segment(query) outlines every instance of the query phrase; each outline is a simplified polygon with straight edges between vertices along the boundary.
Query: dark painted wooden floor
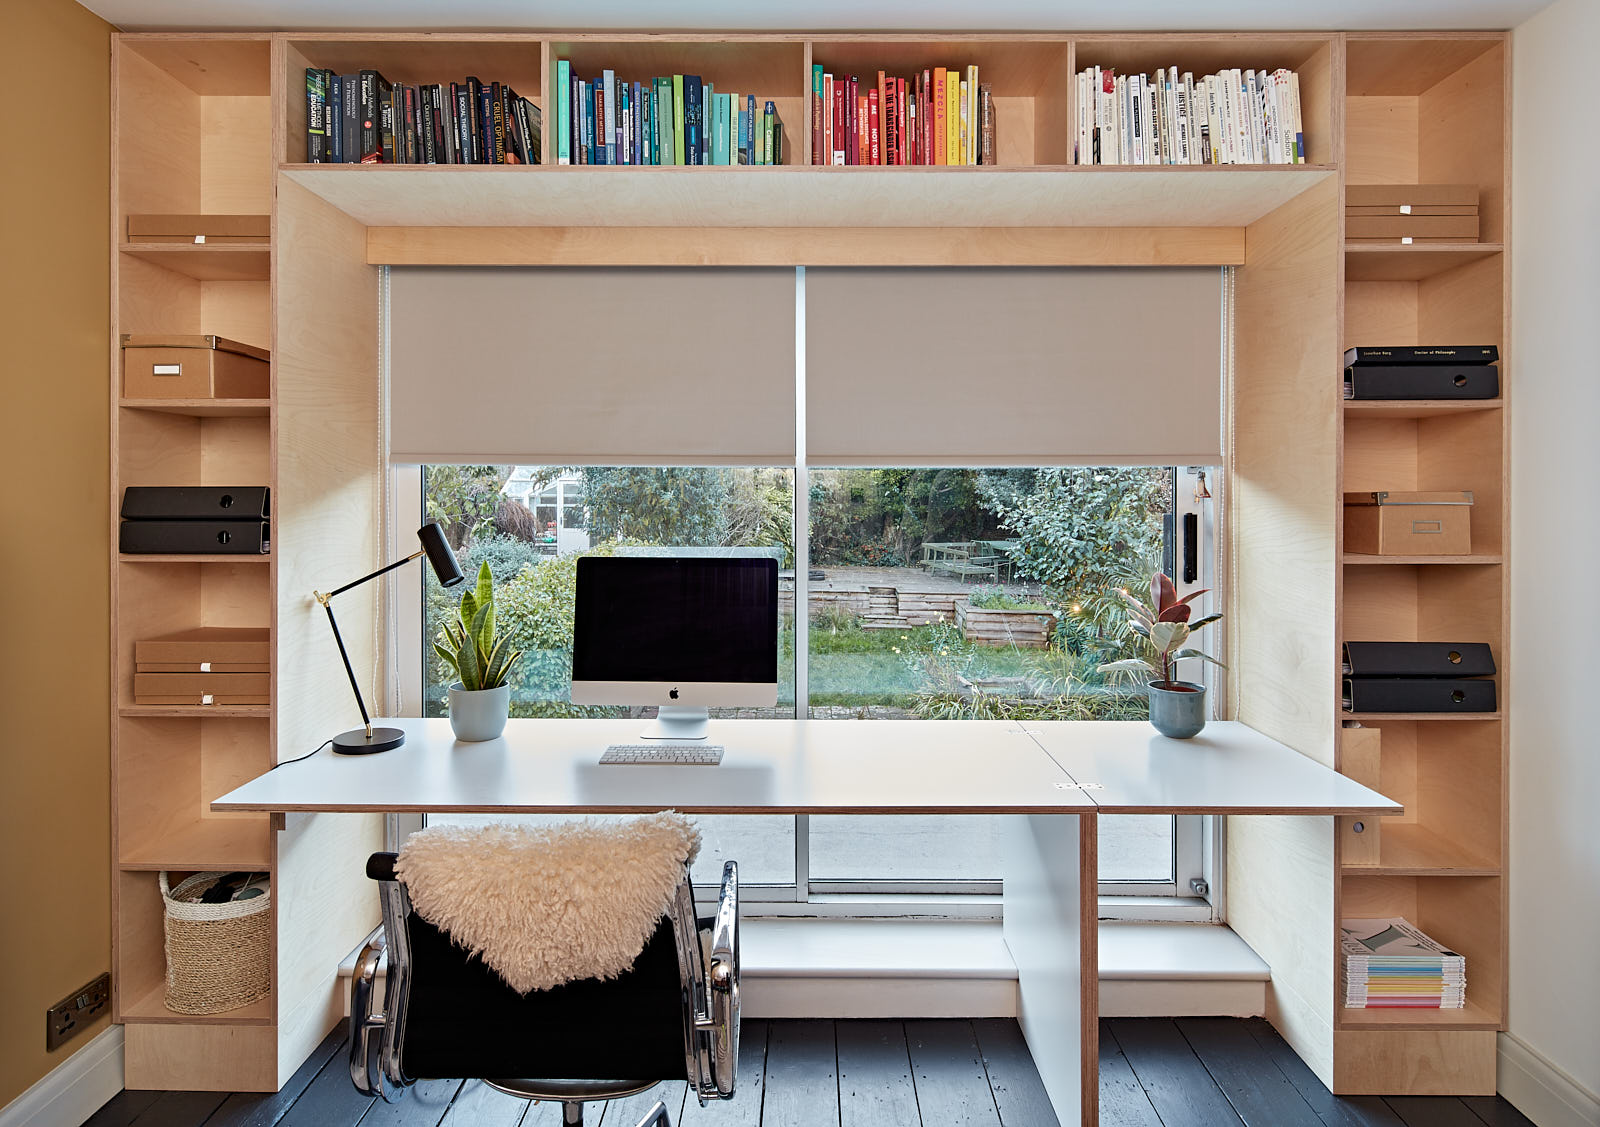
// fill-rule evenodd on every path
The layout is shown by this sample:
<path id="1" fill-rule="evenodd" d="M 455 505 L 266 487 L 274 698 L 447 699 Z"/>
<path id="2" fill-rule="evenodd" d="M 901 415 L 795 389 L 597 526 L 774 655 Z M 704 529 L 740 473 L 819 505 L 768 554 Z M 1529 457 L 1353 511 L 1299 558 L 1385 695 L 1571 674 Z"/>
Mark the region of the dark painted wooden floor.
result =
<path id="1" fill-rule="evenodd" d="M 739 1093 L 731 1102 L 700 1107 L 681 1082 L 626 1101 L 586 1108 L 589 1125 L 632 1127 L 658 1097 L 667 1102 L 675 1124 L 735 1127 L 906 1127 L 976 1124 L 991 1127 L 1053 1127 L 1056 1123 L 1015 1021 L 1008 1020 L 899 1021 L 746 1021 L 742 1027 Z M 1531 1122 L 1500 1098 L 1332 1097 L 1268 1024 L 1260 1019 L 1108 1019 L 1101 1023 L 1101 1125 L 1122 1127 L 1532 1127 Z M 267 1095 L 182 1092 L 122 1092 L 89 1119 L 87 1127 L 514 1127 L 559 1127 L 559 1106 L 515 1100 L 474 1081 L 422 1081 L 395 1105 L 360 1097 L 350 1082 L 342 1027 L 332 1034 L 279 1093 Z"/>

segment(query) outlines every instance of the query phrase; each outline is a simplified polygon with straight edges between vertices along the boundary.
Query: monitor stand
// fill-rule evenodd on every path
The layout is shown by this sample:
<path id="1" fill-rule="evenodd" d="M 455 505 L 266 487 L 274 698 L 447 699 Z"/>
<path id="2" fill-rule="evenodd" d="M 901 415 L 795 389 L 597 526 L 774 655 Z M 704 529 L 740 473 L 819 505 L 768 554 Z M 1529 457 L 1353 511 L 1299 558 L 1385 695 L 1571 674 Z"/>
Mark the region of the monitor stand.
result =
<path id="1" fill-rule="evenodd" d="M 640 738 L 647 740 L 667 740 L 680 741 L 705 740 L 708 736 L 709 713 L 706 707 L 680 706 L 659 706 L 657 720 L 642 732 Z"/>

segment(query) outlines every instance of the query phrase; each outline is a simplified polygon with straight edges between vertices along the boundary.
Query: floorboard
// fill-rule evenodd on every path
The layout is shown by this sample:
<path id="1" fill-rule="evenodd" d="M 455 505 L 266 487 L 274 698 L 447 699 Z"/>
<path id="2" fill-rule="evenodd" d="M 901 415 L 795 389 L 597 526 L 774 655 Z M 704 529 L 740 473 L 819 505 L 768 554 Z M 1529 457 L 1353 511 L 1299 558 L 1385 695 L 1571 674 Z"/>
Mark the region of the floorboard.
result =
<path id="1" fill-rule="evenodd" d="M 760 1020 L 741 1021 L 739 1053 L 736 1072 L 734 1097 L 727 1101 L 712 1101 L 701 1107 L 697 1097 L 686 1097 L 680 1127 L 759 1127 L 761 1122 L 768 1039 L 768 1023 Z"/>
<path id="2" fill-rule="evenodd" d="M 900 1021 L 745 1021 L 742 1026 L 735 1098 L 701 1106 L 681 1080 L 619 1102 L 589 1104 L 585 1113 L 590 1127 L 632 1127 L 663 1093 L 675 1127 L 939 1127 L 954 1123 L 988 1127 L 1059 1127 L 1017 1022 L 1006 1019 Z M 1100 1022 L 1100 1127 L 1535 1127 L 1528 1119 L 1500 1097 L 1340 1097 L 1332 1095 L 1265 1020 L 1209 1019 L 1110 1019 Z M 422 1081 L 395 1104 L 360 1096 L 350 1081 L 343 1025 L 328 1035 L 280 1092 L 263 1094 L 125 1091 L 110 1099 L 83 1127 L 561 1127 L 561 1107 L 550 1101 L 532 1103 L 497 1092 L 480 1081 Z"/>
<path id="3" fill-rule="evenodd" d="M 1099 1023 L 1099 1113 L 1100 1127 L 1161 1127 L 1160 1119 L 1124 1055 L 1108 1022 L 1102 1019 Z"/>
<path id="4" fill-rule="evenodd" d="M 438 1127 L 457 1093 L 463 1085 L 462 1080 L 450 1079 L 446 1080 L 420 1080 L 410 1087 L 402 1099 L 392 1103 L 380 1099 L 373 1104 L 359 1122 L 361 1127 Z"/>
<path id="5" fill-rule="evenodd" d="M 441 1121 L 441 1127 L 518 1127 L 523 1123 L 530 1101 L 500 1092 L 481 1080 L 469 1080 L 462 1087 Z M 559 1122 L 559 1113 L 553 1121 Z"/>
<path id="6" fill-rule="evenodd" d="M 1455 1097 L 1413 1097 L 1391 1096 L 1384 1100 L 1407 1127 L 1482 1127 L 1482 1120 Z"/>
<path id="7" fill-rule="evenodd" d="M 1249 1127 L 1324 1127 L 1321 1119 L 1261 1048 L 1253 1036 L 1235 1020 L 1220 1018 L 1181 1018 L 1176 1021 L 1179 1030 L 1240 1119 Z"/>
<path id="8" fill-rule="evenodd" d="M 275 1127 L 320 1072 L 331 1060 L 346 1061 L 347 1030 L 344 1023 L 340 1021 L 279 1092 L 271 1093 L 237 1093 L 230 1095 L 205 1123 L 205 1127 Z"/>
<path id="9" fill-rule="evenodd" d="M 975 1019 L 972 1024 L 1003 1127 L 1059 1127 L 1059 1123 L 1017 1021 L 1010 1019 Z"/>
<path id="10" fill-rule="evenodd" d="M 1461 1102 L 1489 1127 L 1537 1127 L 1532 1121 L 1501 1096 L 1484 1096 L 1462 1097 Z"/>
<path id="11" fill-rule="evenodd" d="M 982 1055 L 970 1023 L 965 1021 L 907 1020 L 905 1024 L 907 1046 L 913 1070 L 919 1107 L 925 1123 L 941 1124 L 1000 1125 L 999 1112 L 984 1069 Z"/>
<path id="12" fill-rule="evenodd" d="M 899 1021 L 848 1020 L 836 1022 L 840 1127 L 920 1127 L 921 1120 L 908 1052 L 904 1024 Z"/>
<path id="13" fill-rule="evenodd" d="M 1380 1098 L 1375 1096 L 1347 1097 L 1334 1096 L 1264 1018 L 1250 1018 L 1240 1022 L 1241 1026 L 1249 1031 L 1267 1058 L 1273 1062 L 1327 1127 L 1403 1127 L 1403 1123 Z"/>
<path id="14" fill-rule="evenodd" d="M 1242 1122 L 1172 1020 L 1153 1018 L 1119 1018 L 1109 1023 L 1124 1055 L 1165 1127 L 1238 1127 Z"/>
<path id="15" fill-rule="evenodd" d="M 834 1022 L 822 1019 L 774 1022 L 769 1030 L 761 1127 L 816 1127 L 838 1123 L 839 1109 Z"/>

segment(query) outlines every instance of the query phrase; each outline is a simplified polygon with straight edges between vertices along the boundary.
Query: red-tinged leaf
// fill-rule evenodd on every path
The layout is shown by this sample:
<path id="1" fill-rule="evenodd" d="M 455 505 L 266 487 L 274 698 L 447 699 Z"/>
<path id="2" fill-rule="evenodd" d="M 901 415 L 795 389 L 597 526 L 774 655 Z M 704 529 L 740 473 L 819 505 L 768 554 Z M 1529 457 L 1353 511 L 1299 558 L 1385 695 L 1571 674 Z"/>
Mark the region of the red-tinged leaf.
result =
<path id="1" fill-rule="evenodd" d="M 1163 622 L 1175 622 L 1186 623 L 1191 615 L 1192 607 L 1179 603 L 1168 607 L 1162 611 L 1159 620 Z"/>
<path id="2" fill-rule="evenodd" d="M 1172 580 L 1163 573 L 1157 572 L 1152 578 L 1150 587 L 1151 603 L 1158 614 L 1176 602 L 1176 590 Z"/>
<path id="3" fill-rule="evenodd" d="M 1190 593 L 1177 600 L 1177 603 L 1182 604 L 1188 603 L 1204 594 L 1208 593 L 1209 589 L 1201 589 Z"/>

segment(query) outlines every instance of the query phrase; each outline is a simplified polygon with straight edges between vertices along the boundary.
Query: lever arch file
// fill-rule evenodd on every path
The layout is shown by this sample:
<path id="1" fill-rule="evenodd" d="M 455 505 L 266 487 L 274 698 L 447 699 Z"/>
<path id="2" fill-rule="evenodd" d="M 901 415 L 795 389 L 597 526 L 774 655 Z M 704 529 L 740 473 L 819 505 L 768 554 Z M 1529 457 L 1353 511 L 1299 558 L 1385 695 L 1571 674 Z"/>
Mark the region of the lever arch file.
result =
<path id="1" fill-rule="evenodd" d="M 227 521 L 266 520 L 270 514 L 269 486 L 129 486 L 124 491 L 121 513 L 123 520 L 181 520 Z"/>
<path id="2" fill-rule="evenodd" d="M 1494 675 L 1496 668 L 1489 644 L 1482 642 L 1467 643 L 1372 641 L 1347 641 L 1343 647 L 1344 674 L 1353 677 L 1436 677 L 1459 678 Z"/>

